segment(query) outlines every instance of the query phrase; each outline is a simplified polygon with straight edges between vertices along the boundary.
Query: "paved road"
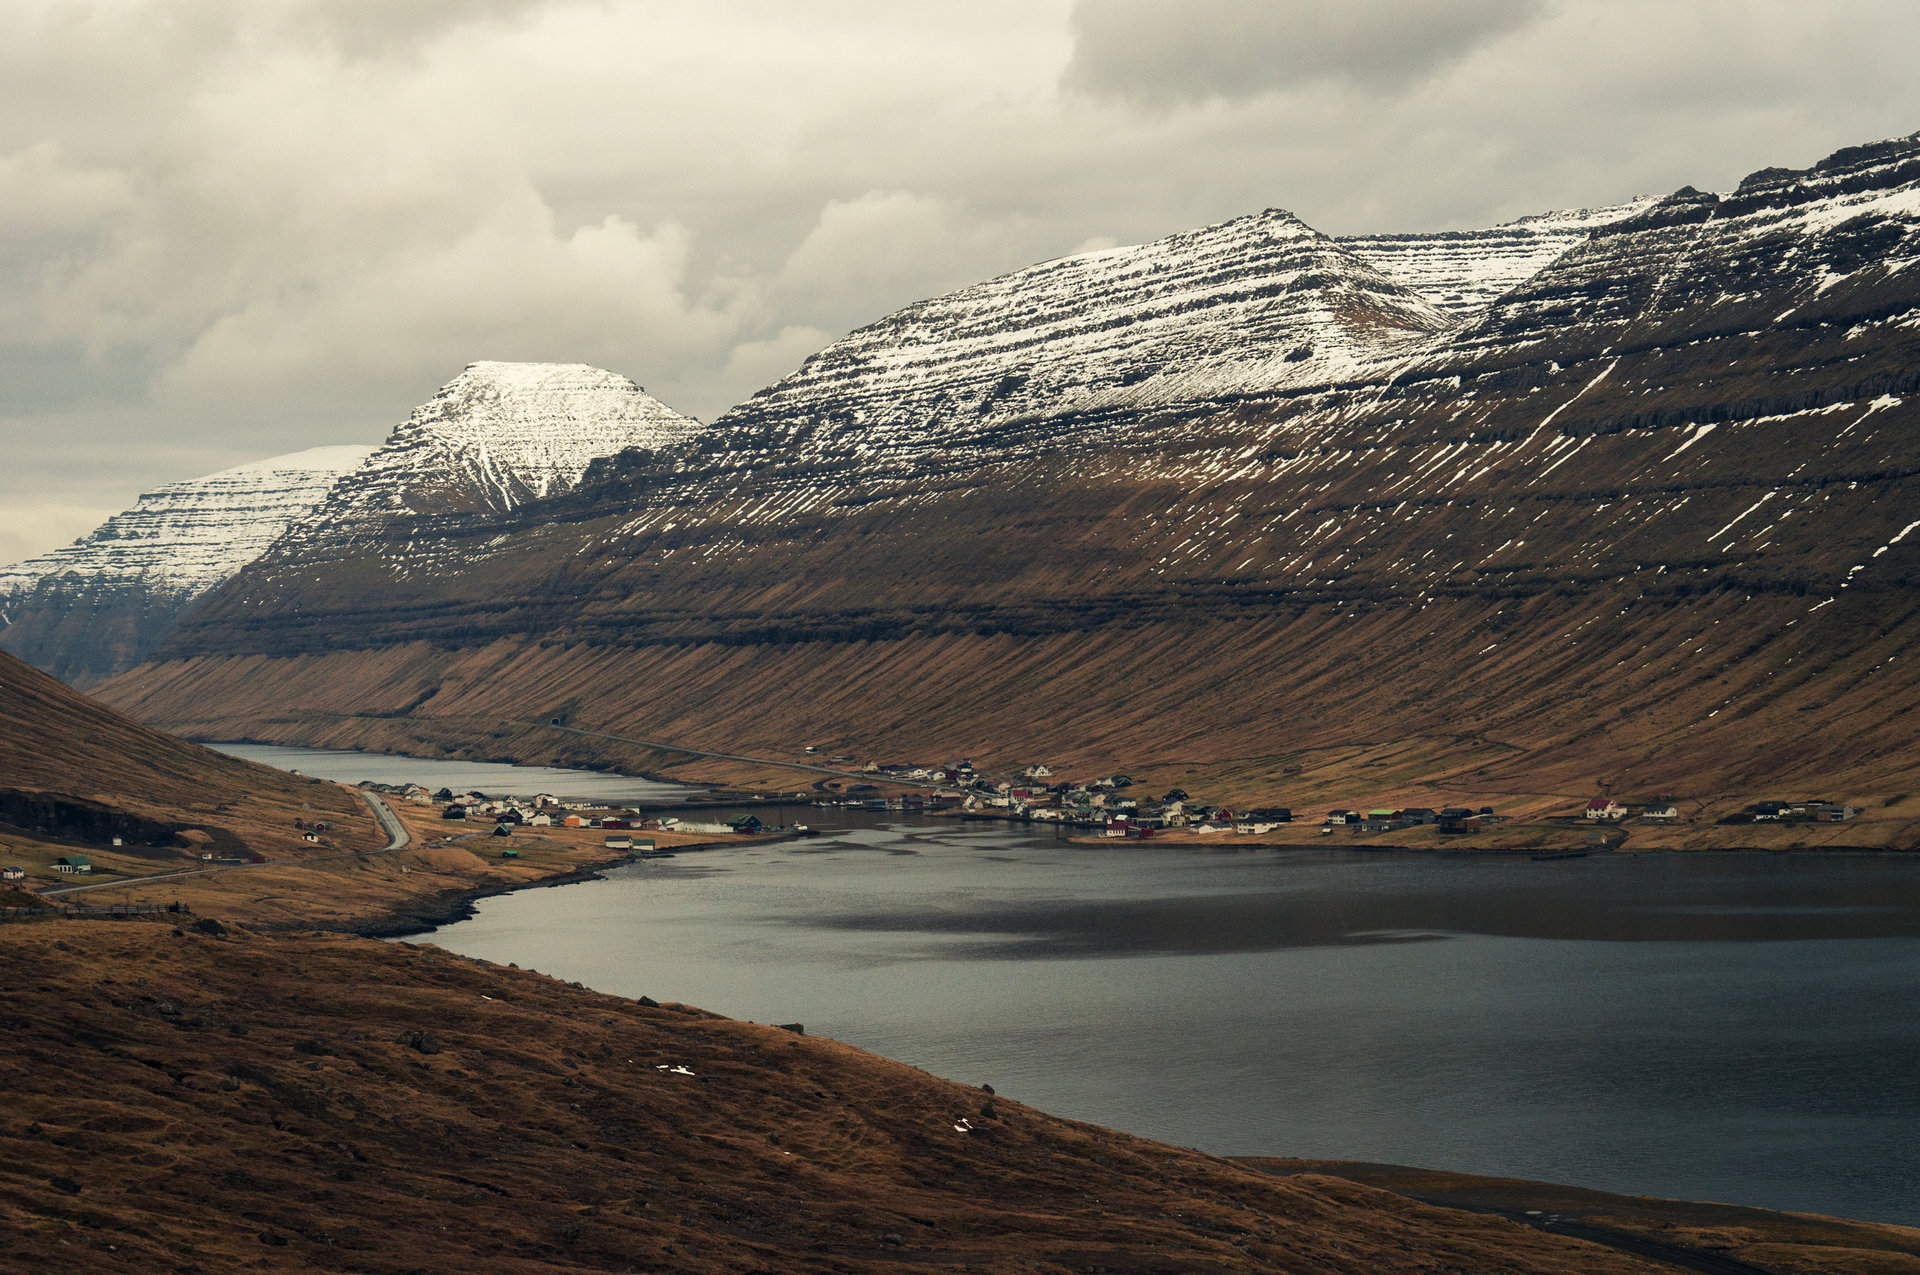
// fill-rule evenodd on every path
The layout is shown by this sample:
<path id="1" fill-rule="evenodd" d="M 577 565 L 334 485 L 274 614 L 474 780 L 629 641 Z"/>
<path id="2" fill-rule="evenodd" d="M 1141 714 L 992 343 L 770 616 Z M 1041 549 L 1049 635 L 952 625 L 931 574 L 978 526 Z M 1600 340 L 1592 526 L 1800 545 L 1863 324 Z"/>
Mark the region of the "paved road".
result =
<path id="1" fill-rule="evenodd" d="M 381 827 L 389 835 L 389 842 L 378 854 L 402 849 L 411 843 L 411 836 L 403 823 L 393 812 L 383 798 L 370 792 L 354 789 L 362 799 L 368 803 Z"/>
<path id="2" fill-rule="evenodd" d="M 349 788 L 367 803 L 381 828 L 389 837 L 388 844 L 378 851 L 360 852 L 351 851 L 305 857 L 297 860 L 272 860 L 265 863 L 236 863 L 42 890 L 42 896 L 62 895 L 91 890 L 139 886 L 203 875 L 274 866 L 304 866 L 316 863 L 397 851 L 409 845 L 412 839 L 404 825 L 383 799 L 374 794 L 357 789 Z"/>
<path id="3" fill-rule="evenodd" d="M 925 781 L 900 780 L 868 772 L 848 771 L 821 765 L 690 749 L 657 741 L 643 740 L 548 723 L 546 728 L 574 734 L 617 741 L 657 750 L 704 758 L 727 760 L 772 767 L 797 770 L 872 783 L 887 783 L 905 787 L 940 787 L 942 791 L 957 792 L 950 787 L 930 785 Z"/>

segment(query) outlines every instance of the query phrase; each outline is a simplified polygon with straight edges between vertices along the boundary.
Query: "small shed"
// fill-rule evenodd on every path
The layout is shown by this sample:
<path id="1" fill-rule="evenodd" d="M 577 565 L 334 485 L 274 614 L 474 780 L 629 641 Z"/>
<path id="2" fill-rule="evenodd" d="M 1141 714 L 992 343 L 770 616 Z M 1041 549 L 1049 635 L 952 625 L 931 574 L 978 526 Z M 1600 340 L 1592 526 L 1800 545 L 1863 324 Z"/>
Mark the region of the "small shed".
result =
<path id="1" fill-rule="evenodd" d="M 607 849 L 630 850 L 634 848 L 634 839 L 629 835 L 622 834 L 606 836 L 603 840 L 603 847 Z"/>
<path id="2" fill-rule="evenodd" d="M 513 835 L 514 824 L 503 821 L 497 824 L 491 835 L 498 837 L 509 837 Z"/>
<path id="3" fill-rule="evenodd" d="M 517 859 L 520 854 L 519 850 L 512 848 L 502 849 L 500 857 L 503 859 Z"/>

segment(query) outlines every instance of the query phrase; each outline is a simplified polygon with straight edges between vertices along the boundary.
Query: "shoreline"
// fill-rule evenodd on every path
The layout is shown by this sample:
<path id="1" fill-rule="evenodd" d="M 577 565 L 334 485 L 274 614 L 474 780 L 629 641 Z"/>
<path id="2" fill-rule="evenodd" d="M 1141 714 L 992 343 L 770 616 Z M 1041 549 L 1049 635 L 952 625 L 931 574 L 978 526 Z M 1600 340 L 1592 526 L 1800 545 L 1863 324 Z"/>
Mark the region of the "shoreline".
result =
<path id="1" fill-rule="evenodd" d="M 1557 847 L 1549 843 L 1509 846 L 1462 844 L 1409 845 L 1397 843 L 1358 843 L 1328 839 L 1305 842 L 1233 837 L 1195 838 L 1155 837 L 1148 840 L 1068 836 L 1065 843 L 1091 849 L 1115 842 L 1123 847 L 1158 846 L 1185 848 L 1216 848 L 1292 850 L 1342 850 L 1359 853 L 1472 854 L 1506 857 L 1545 857 L 1554 859 L 1659 855 L 1744 854 L 1831 856 L 1840 855 L 1913 855 L 1920 852 L 1920 847 L 1862 845 L 1782 846 L 1742 845 L 1685 846 L 1663 845 L 1632 848 L 1621 846 L 1593 849 Z"/>
<path id="2" fill-rule="evenodd" d="M 533 880 L 521 882 L 495 882 L 477 886 L 452 888 L 429 894 L 409 904 L 385 910 L 361 920 L 329 927 L 336 932 L 384 940 L 427 934 L 476 916 L 478 901 L 529 890 L 553 888 L 605 879 L 607 872 L 651 859 L 727 847 L 733 842 L 696 842 L 671 847 L 667 854 L 628 852 Z M 313 927 L 290 926 L 284 928 L 292 932 Z M 739 844 L 770 844 L 767 840 Z"/>

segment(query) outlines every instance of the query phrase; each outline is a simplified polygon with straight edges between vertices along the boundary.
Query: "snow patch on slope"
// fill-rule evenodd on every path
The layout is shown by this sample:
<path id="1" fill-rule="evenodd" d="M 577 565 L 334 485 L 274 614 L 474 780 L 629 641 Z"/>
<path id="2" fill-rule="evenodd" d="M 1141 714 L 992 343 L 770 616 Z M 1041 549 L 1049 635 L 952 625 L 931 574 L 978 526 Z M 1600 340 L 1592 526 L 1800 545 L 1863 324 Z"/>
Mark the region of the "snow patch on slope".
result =
<path id="1" fill-rule="evenodd" d="M 1612 207 L 1549 212 L 1479 230 L 1338 237 L 1337 242 L 1442 310 L 1460 315 L 1479 309 L 1536 274 L 1598 228 L 1639 215 L 1658 202 L 1658 197 L 1644 196 Z"/>

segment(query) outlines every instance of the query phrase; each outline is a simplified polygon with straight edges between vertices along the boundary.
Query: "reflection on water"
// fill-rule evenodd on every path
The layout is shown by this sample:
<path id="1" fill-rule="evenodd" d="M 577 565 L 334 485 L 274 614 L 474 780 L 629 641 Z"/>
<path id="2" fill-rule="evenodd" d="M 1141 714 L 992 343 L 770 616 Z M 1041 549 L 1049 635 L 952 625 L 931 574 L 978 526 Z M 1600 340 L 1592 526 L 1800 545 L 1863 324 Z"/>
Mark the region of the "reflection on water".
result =
<path id="1" fill-rule="evenodd" d="M 623 868 L 606 881 L 486 900 L 477 917 L 433 936 L 453 949 L 533 967 L 614 992 L 684 1000 L 747 1019 L 792 1022 L 1061 1113 L 1220 1153 L 1300 1154 L 1397 1161 L 1667 1195 L 1920 1223 L 1920 861 L 1897 857 L 1607 856 L 1545 862 L 1476 856 L 1071 846 L 1052 835 L 996 826 L 794 810 L 788 816 L 849 826 L 812 843 L 721 851 Z"/>
<path id="2" fill-rule="evenodd" d="M 238 743 L 214 743 L 207 746 L 232 756 L 322 779 L 353 783 L 369 780 L 386 784 L 417 783 L 432 789 L 449 788 L 457 792 L 476 790 L 499 796 L 530 796 L 544 792 L 564 799 L 621 802 L 681 800 L 695 791 L 683 786 L 606 773 L 547 767 L 418 758 L 386 754 Z"/>

